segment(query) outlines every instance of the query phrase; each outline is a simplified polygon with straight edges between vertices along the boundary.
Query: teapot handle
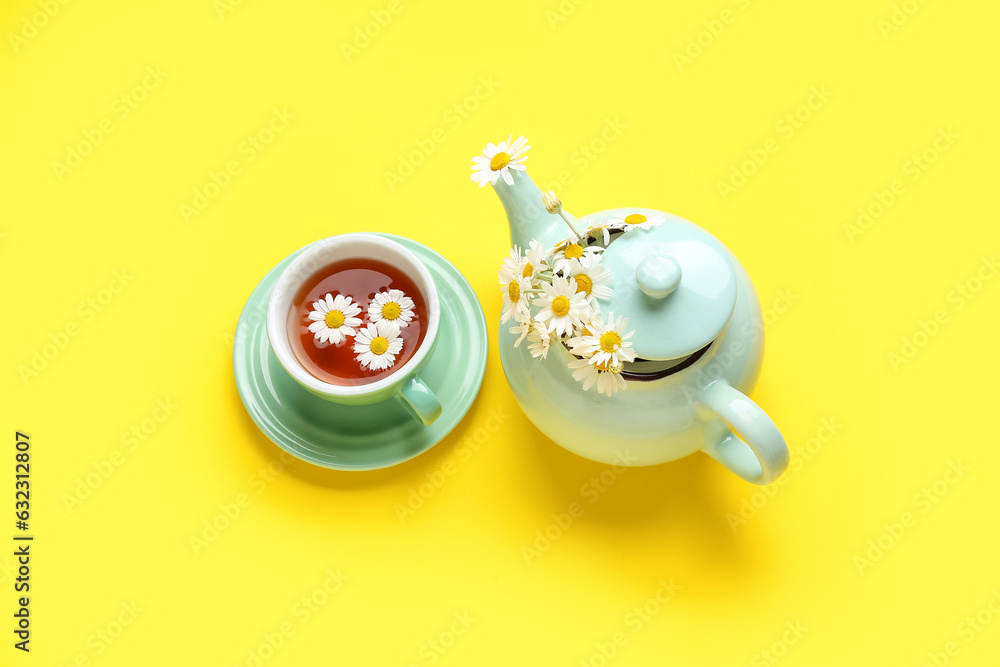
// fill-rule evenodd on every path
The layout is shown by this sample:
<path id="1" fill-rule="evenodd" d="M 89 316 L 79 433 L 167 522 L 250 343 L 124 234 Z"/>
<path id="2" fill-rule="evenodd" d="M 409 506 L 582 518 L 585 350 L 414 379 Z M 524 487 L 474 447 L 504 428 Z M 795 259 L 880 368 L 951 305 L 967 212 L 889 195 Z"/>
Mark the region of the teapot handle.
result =
<path id="1" fill-rule="evenodd" d="M 717 380 L 708 386 L 700 395 L 699 402 L 709 411 L 720 418 L 728 426 L 719 438 L 705 447 L 704 452 L 745 480 L 762 486 L 773 481 L 785 470 L 789 462 L 789 453 L 783 437 L 774 423 L 758 405 L 741 392 L 722 380 Z"/>

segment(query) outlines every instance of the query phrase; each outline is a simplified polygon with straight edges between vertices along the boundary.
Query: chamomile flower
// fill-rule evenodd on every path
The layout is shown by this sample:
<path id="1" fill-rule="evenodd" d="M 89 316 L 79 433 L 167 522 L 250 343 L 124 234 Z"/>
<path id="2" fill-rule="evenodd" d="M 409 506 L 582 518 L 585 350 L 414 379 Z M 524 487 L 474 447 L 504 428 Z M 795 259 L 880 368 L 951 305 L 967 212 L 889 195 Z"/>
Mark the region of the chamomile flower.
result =
<path id="1" fill-rule="evenodd" d="M 529 311 L 528 291 L 532 289 L 531 278 L 522 277 L 522 268 L 519 263 L 509 267 L 506 261 L 498 272 L 503 300 L 503 311 L 501 317 L 501 324 L 507 321 L 513 316 L 518 323 L 530 319 Z"/>
<path id="2" fill-rule="evenodd" d="M 314 335 L 314 339 L 320 343 L 327 342 L 338 344 L 350 336 L 354 336 L 362 321 L 356 316 L 361 313 L 361 308 L 348 296 L 339 294 L 335 297 L 329 292 L 313 304 L 313 310 L 309 312 L 308 317 L 310 321 L 309 329 Z"/>
<path id="3" fill-rule="evenodd" d="M 526 171 L 523 162 L 527 159 L 525 153 L 530 147 L 527 143 L 527 139 L 522 135 L 511 143 L 511 134 L 506 141 L 502 141 L 499 145 L 489 143 L 483 151 L 483 155 L 473 157 L 472 174 L 470 178 L 482 188 L 488 183 L 495 186 L 498 180 L 502 177 L 505 183 L 509 186 L 513 185 L 513 178 L 509 170 Z"/>
<path id="4" fill-rule="evenodd" d="M 587 298 L 582 292 L 578 292 L 575 279 L 553 276 L 551 285 L 544 282 L 540 285 L 544 294 L 532 302 L 542 308 L 535 318 L 549 333 L 555 331 L 557 335 L 572 334 L 574 327 L 582 326 L 582 319 L 588 318 L 590 314 Z"/>
<path id="5" fill-rule="evenodd" d="M 577 327 L 571 332 L 571 336 L 566 339 L 565 343 L 567 347 L 571 351 L 583 343 L 583 336 L 590 336 L 591 334 L 589 328 L 589 321 L 583 324 L 579 327 Z"/>
<path id="6" fill-rule="evenodd" d="M 605 249 L 600 246 L 584 246 L 572 239 L 560 243 L 555 246 L 552 257 L 552 267 L 553 271 L 558 272 L 565 271 L 568 265 L 570 260 L 594 256 Z"/>
<path id="7" fill-rule="evenodd" d="M 402 290 L 396 289 L 392 289 L 377 293 L 367 309 L 370 322 L 378 322 L 384 320 L 390 321 L 402 328 L 406 327 L 414 316 L 414 303 L 410 297 L 406 296 Z"/>
<path id="8" fill-rule="evenodd" d="M 554 192 L 550 190 L 542 194 L 542 203 L 548 213 L 553 214 L 559 214 L 562 209 L 562 202 L 556 196 Z"/>
<path id="9" fill-rule="evenodd" d="M 509 327 L 509 332 L 518 336 L 514 343 L 514 347 L 517 348 L 521 343 L 534 329 L 534 320 L 527 318 L 522 321 L 518 321 L 517 325 Z"/>
<path id="10" fill-rule="evenodd" d="M 666 217 L 662 214 L 653 214 L 648 216 L 645 214 L 636 212 L 629 214 L 621 214 L 607 221 L 607 225 L 615 225 L 619 228 L 627 232 L 637 229 L 648 229 L 662 225 Z"/>
<path id="11" fill-rule="evenodd" d="M 604 246 L 608 245 L 610 241 L 610 234 L 614 231 L 622 231 L 624 228 L 620 223 L 608 221 L 602 224 L 594 225 L 589 226 L 585 232 L 586 236 L 597 241 L 603 241 Z"/>
<path id="12" fill-rule="evenodd" d="M 533 357 L 545 359 L 550 348 L 551 344 L 551 336 L 544 328 L 533 326 L 526 339 L 529 341 L 528 350 Z"/>
<path id="13" fill-rule="evenodd" d="M 394 321 L 387 319 L 381 319 L 373 323 L 369 323 L 365 329 L 361 329 L 356 335 L 353 350 L 356 354 L 356 360 L 360 361 L 362 366 L 374 371 L 387 369 L 394 365 L 396 355 L 401 352 L 403 344 L 398 325 Z"/>
<path id="14" fill-rule="evenodd" d="M 510 250 L 508 255 L 504 259 L 500 271 L 498 271 L 498 275 L 506 269 L 511 274 L 515 276 L 523 276 L 526 260 L 519 247 L 515 244 Z M 501 283 L 505 282 L 502 278 Z"/>
<path id="15" fill-rule="evenodd" d="M 538 273 L 548 268 L 548 254 L 541 244 L 541 243 L 535 240 L 530 240 L 529 248 L 525 251 L 524 260 L 524 265 L 522 269 L 522 276 L 529 278 L 534 282 Z"/>
<path id="16" fill-rule="evenodd" d="M 593 256 L 570 260 L 564 274 L 575 279 L 577 291 L 584 293 L 592 310 L 595 314 L 601 312 L 597 299 L 607 300 L 612 294 L 613 274 L 607 267 L 602 264 L 600 255 Z"/>
<path id="17" fill-rule="evenodd" d="M 628 323 L 628 319 L 619 316 L 616 320 L 612 312 L 606 321 L 594 317 L 588 325 L 589 334 L 574 340 L 574 344 L 571 348 L 571 353 L 584 358 L 587 362 L 596 367 L 604 365 L 612 368 L 621 366 L 625 363 L 634 361 L 636 356 L 631 343 L 627 341 L 635 332 L 624 333 Z"/>
<path id="18" fill-rule="evenodd" d="M 618 391 L 626 389 L 627 385 L 621 374 L 622 367 L 605 364 L 595 366 L 585 359 L 576 359 L 568 363 L 569 368 L 573 370 L 573 378 L 583 382 L 583 390 L 588 390 L 596 384 L 599 392 L 611 396 Z"/>

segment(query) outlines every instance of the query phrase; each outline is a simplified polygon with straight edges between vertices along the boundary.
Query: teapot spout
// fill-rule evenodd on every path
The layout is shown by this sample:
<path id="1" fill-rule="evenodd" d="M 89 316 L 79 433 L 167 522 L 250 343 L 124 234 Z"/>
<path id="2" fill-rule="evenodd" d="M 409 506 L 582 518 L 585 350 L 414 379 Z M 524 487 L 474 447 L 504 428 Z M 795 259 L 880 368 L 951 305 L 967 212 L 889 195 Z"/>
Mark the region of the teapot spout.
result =
<path id="1" fill-rule="evenodd" d="M 494 189 L 503 204 L 508 218 L 511 243 L 525 249 L 533 238 L 544 246 L 549 247 L 566 239 L 569 233 L 566 223 L 558 214 L 548 213 L 542 201 L 542 192 L 525 171 L 510 170 L 510 174 L 513 180 L 513 185 L 509 185 L 501 179 L 496 182 Z"/>

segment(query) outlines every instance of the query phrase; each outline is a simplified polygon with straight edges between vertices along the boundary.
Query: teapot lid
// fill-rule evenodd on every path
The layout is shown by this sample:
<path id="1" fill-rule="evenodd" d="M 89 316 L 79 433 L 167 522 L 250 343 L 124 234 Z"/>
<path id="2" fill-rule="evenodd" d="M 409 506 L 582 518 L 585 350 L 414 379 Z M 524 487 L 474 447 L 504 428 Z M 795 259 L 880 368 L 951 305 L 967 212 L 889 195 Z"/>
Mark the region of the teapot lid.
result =
<path id="1" fill-rule="evenodd" d="M 614 275 L 613 293 L 608 304 L 603 309 L 629 318 L 628 328 L 635 331 L 631 341 L 638 358 L 649 360 L 670 360 L 689 355 L 704 347 L 717 337 L 728 323 L 735 307 L 737 292 L 737 278 L 727 249 L 707 231 L 679 217 L 648 209 L 611 209 L 580 218 L 578 224 L 599 225 L 608 220 L 638 213 L 650 220 L 664 220 L 662 225 L 645 229 L 640 228 L 614 236 L 603 253 L 603 263 Z"/>

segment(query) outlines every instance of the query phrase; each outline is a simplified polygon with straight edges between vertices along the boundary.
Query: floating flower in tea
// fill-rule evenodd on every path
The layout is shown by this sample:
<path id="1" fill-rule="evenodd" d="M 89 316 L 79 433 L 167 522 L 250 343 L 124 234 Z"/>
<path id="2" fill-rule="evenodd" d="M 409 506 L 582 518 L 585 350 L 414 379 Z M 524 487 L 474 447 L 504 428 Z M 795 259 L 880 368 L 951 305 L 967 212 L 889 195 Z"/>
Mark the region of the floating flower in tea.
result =
<path id="1" fill-rule="evenodd" d="M 336 344 L 355 334 L 362 321 L 356 315 L 361 314 L 361 309 L 349 296 L 341 295 L 333 296 L 328 292 L 324 297 L 313 303 L 313 309 L 309 314 L 307 318 L 313 322 L 309 325 L 309 330 L 313 333 L 316 341 L 321 342 L 329 341 Z"/>
<path id="2" fill-rule="evenodd" d="M 403 340 L 399 336 L 399 326 L 392 321 L 385 318 L 374 323 L 369 323 L 366 328 L 359 331 L 356 336 L 353 349 L 357 355 L 356 359 L 361 362 L 362 367 L 366 367 L 372 370 L 381 370 L 389 368 L 395 364 L 395 356 L 401 352 L 403 345 Z"/>
<path id="3" fill-rule="evenodd" d="M 391 289 L 386 292 L 377 293 L 368 308 L 368 314 L 370 322 L 377 322 L 383 320 L 392 321 L 401 328 L 406 327 L 414 316 L 414 304 L 411 298 L 407 296 L 400 289 Z"/>

